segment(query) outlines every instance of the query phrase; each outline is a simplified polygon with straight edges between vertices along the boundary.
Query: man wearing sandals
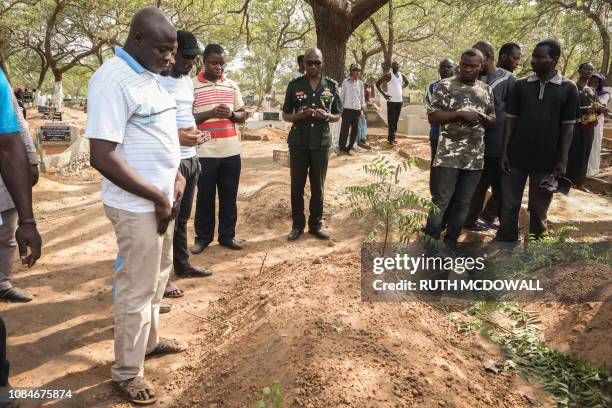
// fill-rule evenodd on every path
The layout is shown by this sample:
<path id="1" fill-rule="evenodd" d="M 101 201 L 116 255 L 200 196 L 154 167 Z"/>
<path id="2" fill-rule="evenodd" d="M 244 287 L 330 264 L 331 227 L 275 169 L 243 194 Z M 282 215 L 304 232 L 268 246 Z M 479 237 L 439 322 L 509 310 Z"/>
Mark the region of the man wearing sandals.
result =
<path id="1" fill-rule="evenodd" d="M 114 311 L 114 340 L 115 362 L 111 369 L 112 379 L 124 397 L 134 404 L 145 405 L 154 403 L 157 399 L 155 391 L 144 379 L 144 356 L 181 352 L 183 348 L 174 341 L 159 337 L 159 307 L 172 265 L 173 220 L 177 214 L 186 181 L 179 172 L 180 150 L 176 119 L 176 101 L 159 83 L 158 74 L 170 68 L 177 45 L 176 29 L 158 8 L 143 8 L 134 15 L 124 48 L 115 48 L 115 56 L 104 63 L 96 72 L 89 83 L 87 136 L 91 146 L 91 165 L 103 174 L 102 197 L 105 211 L 115 230 L 120 258 L 124 264 L 114 273 L 113 284 L 115 290 Z"/>

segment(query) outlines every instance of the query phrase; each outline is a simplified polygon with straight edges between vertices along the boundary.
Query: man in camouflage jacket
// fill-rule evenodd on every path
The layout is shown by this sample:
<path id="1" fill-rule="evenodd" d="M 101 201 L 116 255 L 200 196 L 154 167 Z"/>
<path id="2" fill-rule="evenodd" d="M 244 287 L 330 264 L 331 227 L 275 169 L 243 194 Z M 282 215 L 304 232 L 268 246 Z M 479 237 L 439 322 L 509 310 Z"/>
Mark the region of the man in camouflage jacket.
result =
<path id="1" fill-rule="evenodd" d="M 435 90 L 427 109 L 429 122 L 440 125 L 440 136 L 431 171 L 432 201 L 440 211 L 429 213 L 425 233 L 436 240 L 440 238 L 444 215 L 448 208 L 447 230 L 444 240 L 449 246 L 454 247 L 459 236 L 468 211 L 470 202 L 481 175 L 484 163 L 484 140 L 485 128 L 495 127 L 495 112 L 493 94 L 489 86 L 477 79 L 479 75 L 484 58 L 481 52 L 475 49 L 469 49 L 462 54 L 458 75 L 440 81 Z M 452 197 L 452 206 L 448 207 Z"/>

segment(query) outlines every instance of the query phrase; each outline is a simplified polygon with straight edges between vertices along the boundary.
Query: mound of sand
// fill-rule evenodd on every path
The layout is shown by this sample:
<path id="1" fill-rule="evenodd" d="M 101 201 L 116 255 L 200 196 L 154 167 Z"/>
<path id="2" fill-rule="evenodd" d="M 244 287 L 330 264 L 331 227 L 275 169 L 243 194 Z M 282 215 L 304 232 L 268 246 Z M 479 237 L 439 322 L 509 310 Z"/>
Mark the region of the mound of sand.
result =
<path id="1" fill-rule="evenodd" d="M 252 140 L 275 141 L 287 141 L 287 132 L 283 130 L 270 127 L 266 127 L 268 128 L 250 129 L 245 130 L 242 134 L 242 140 Z"/>
<path id="2" fill-rule="evenodd" d="M 285 226 L 291 218 L 291 211 L 290 200 L 291 194 L 289 185 L 281 182 L 272 182 L 263 186 L 254 192 L 241 206 L 241 212 L 240 223 L 245 224 L 263 226 L 269 229 L 274 229 L 280 226 Z"/>
<path id="3" fill-rule="evenodd" d="M 518 390 L 514 373 L 493 374 L 485 372 L 482 361 L 500 357 L 497 350 L 487 350 L 473 339 L 457 334 L 443 312 L 426 303 L 361 303 L 360 291 L 359 256 L 353 253 L 325 255 L 321 257 L 280 263 L 244 280 L 211 305 L 206 320 L 212 323 L 202 330 L 202 338 L 194 349 L 201 349 L 201 355 L 192 357 L 193 363 L 176 373 L 176 384 L 187 389 L 174 405 L 184 407 L 253 407 L 263 388 L 279 381 L 282 387 L 283 407 L 489 407 L 493 406 L 524 407 L 528 405 L 524 392 L 535 393 L 525 382 Z"/>

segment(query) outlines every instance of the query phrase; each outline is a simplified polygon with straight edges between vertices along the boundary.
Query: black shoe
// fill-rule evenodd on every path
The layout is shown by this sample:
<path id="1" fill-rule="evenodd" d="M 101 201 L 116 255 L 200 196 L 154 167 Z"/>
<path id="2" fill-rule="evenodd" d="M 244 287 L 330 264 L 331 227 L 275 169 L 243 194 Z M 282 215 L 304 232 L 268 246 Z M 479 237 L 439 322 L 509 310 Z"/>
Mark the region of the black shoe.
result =
<path id="1" fill-rule="evenodd" d="M 303 232 L 304 231 L 296 228 L 295 228 L 293 229 L 292 229 L 287 238 L 289 242 L 290 241 L 296 241 Z"/>
<path id="2" fill-rule="evenodd" d="M 180 278 L 197 277 L 208 277 L 212 275 L 212 272 L 204 268 L 197 268 L 193 266 L 189 265 L 188 267 L 183 270 L 179 271 L 175 269 L 175 275 Z"/>
<path id="3" fill-rule="evenodd" d="M 202 252 L 210 243 L 210 240 L 209 242 L 203 241 L 197 241 L 197 239 L 191 249 L 191 253 L 194 254 L 198 254 Z"/>
<path id="4" fill-rule="evenodd" d="M 23 303 L 31 301 L 33 299 L 31 295 L 24 290 L 14 287 L 13 287 L 0 291 L 0 301 L 11 302 Z"/>
<path id="5" fill-rule="evenodd" d="M 328 240 L 330 239 L 330 235 L 322 228 L 317 228 L 315 229 L 309 229 L 309 231 L 308 232 L 313 235 L 319 239 L 324 240 Z"/>
<path id="6" fill-rule="evenodd" d="M 241 246 L 235 239 L 232 239 L 228 241 L 219 241 L 219 243 L 220 245 L 228 248 L 234 250 L 241 250 L 244 248 L 242 244 Z"/>

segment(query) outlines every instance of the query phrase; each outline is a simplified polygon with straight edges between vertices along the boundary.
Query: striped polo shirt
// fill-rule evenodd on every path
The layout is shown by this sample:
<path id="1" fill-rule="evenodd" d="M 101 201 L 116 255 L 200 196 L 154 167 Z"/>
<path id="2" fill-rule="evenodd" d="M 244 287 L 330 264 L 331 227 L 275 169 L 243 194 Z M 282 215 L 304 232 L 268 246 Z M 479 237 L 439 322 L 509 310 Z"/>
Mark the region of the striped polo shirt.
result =
<path id="1" fill-rule="evenodd" d="M 101 139 L 117 143 L 116 153 L 132 169 L 148 182 L 152 184 L 166 194 L 171 204 L 173 203 L 174 182 L 180 162 L 180 150 L 176 119 L 176 101 L 160 84 L 157 75 L 147 70 L 122 48 L 116 47 L 115 56 L 108 60 L 96 71 L 89 82 L 88 95 L 88 113 L 86 134 L 89 139 Z M 115 208 L 136 213 L 151 212 L 155 210 L 153 202 L 126 191 L 104 178 L 102 182 L 102 200 L 105 205 Z"/>
<path id="2" fill-rule="evenodd" d="M 211 110 L 221 104 L 229 105 L 230 110 L 237 111 L 244 107 L 244 105 L 240 91 L 236 83 L 222 75 L 220 79 L 216 82 L 212 82 L 205 79 L 202 71 L 193 79 L 194 89 L 194 113 L 199 113 Z M 239 138 L 234 122 L 228 119 L 224 119 L 212 118 L 198 125 L 198 129 L 208 131 L 212 134 L 210 141 L 198 146 L 197 153 L 199 157 L 208 158 L 222 158 L 239 155 L 241 151 Z"/>

